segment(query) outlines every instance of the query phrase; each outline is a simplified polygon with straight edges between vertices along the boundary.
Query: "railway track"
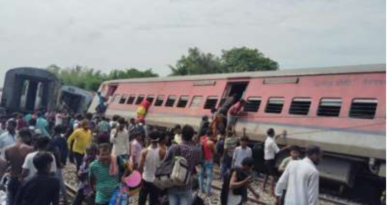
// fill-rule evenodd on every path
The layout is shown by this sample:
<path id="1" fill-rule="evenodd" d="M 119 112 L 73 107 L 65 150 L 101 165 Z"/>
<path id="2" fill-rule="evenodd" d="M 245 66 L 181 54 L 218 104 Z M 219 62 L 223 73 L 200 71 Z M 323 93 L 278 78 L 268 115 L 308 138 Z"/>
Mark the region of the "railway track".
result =
<path id="1" fill-rule="evenodd" d="M 322 196 L 320 196 L 320 201 L 325 202 L 327 203 L 325 204 L 342 205 L 350 205 L 351 203 L 334 199 Z M 75 198 L 77 191 L 76 189 L 69 184 L 67 183 L 65 183 L 66 188 L 68 196 L 68 200 L 71 202 Z M 262 196 L 261 195 L 260 200 L 249 196 L 247 200 L 253 204 L 264 205 L 275 204 L 273 203 L 265 202 L 261 200 Z M 217 191 L 221 191 L 222 188 L 215 182 L 213 182 L 212 187 L 213 189 Z M 259 179 L 255 179 L 256 181 L 261 182 L 263 181 Z M 61 202 L 62 205 L 65 203 L 63 202 Z M 325 203 L 320 203 L 323 204 Z"/>

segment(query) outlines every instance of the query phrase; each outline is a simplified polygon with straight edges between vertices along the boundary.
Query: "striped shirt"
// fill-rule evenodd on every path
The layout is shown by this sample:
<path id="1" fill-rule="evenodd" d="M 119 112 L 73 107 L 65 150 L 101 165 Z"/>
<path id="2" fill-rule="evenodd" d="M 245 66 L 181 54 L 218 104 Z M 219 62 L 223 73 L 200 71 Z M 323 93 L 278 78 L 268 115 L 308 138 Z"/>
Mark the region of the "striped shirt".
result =
<path id="1" fill-rule="evenodd" d="M 119 177 L 118 175 L 114 176 L 110 176 L 109 173 L 109 169 L 110 165 L 105 166 L 98 160 L 96 160 L 90 164 L 89 169 L 89 176 L 94 178 L 96 183 L 96 195 L 95 202 L 99 204 L 104 204 L 109 202 L 115 189 L 119 184 Z M 120 164 L 121 167 L 123 167 L 125 163 L 122 161 Z"/>
<path id="2" fill-rule="evenodd" d="M 98 133 L 109 132 L 110 132 L 110 126 L 109 122 L 105 121 L 102 121 L 98 123 L 97 127 Z"/>

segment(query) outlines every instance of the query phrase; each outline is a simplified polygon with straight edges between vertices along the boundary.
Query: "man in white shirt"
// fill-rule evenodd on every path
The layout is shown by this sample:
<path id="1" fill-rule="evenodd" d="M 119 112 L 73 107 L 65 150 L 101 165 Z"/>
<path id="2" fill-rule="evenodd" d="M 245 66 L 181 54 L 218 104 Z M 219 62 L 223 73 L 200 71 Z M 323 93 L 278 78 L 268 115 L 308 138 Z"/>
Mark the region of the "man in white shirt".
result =
<path id="1" fill-rule="evenodd" d="M 291 161 L 276 185 L 275 195 L 279 197 L 282 196 L 284 188 L 288 190 L 287 191 L 284 205 L 319 205 L 319 201 L 318 197 L 319 193 L 319 178 L 320 174 L 316 167 L 319 163 L 323 154 L 319 146 L 309 146 L 306 150 L 306 156 L 303 160 Z"/>
<path id="2" fill-rule="evenodd" d="M 122 117 L 118 120 L 119 126 L 111 131 L 110 142 L 114 144 L 113 145 L 112 153 L 123 158 L 125 160 L 127 160 L 129 156 L 130 152 L 129 153 L 130 148 L 129 135 L 127 130 L 125 127 L 125 121 Z"/>
<path id="3" fill-rule="evenodd" d="M 37 170 L 33 163 L 33 158 L 39 153 L 46 152 L 48 146 L 50 142 L 50 139 L 47 137 L 39 137 L 36 142 L 37 148 L 38 150 L 27 155 L 24 162 L 22 166 L 23 170 L 22 171 L 22 179 L 28 179 L 35 175 L 37 172 Z M 57 170 L 56 162 L 54 157 L 51 153 L 50 155 L 51 155 L 53 159 L 53 163 L 51 163 L 51 167 L 50 172 L 54 174 Z"/>
<path id="4" fill-rule="evenodd" d="M 264 164 L 266 169 L 265 178 L 263 185 L 263 191 L 265 192 L 267 182 L 269 177 L 271 176 L 271 192 L 272 194 L 275 186 L 277 174 L 277 170 L 275 162 L 275 158 L 276 154 L 289 148 L 288 146 L 282 149 L 279 148 L 275 141 L 276 140 L 282 135 L 279 135 L 275 136 L 275 132 L 273 128 L 271 128 L 267 130 L 267 137 L 265 141 L 264 148 L 264 156 L 265 164 Z M 287 134 L 284 130 L 283 135 Z"/>
<path id="5" fill-rule="evenodd" d="M 3 133 L 0 137 L 0 150 L 3 155 L 4 148 L 11 145 L 15 144 L 16 140 L 16 127 L 17 125 L 15 120 L 9 120 L 7 123 L 7 131 Z"/>
<path id="6" fill-rule="evenodd" d="M 240 141 L 240 146 L 236 147 L 233 154 L 233 168 L 237 167 L 241 167 L 243 159 L 247 158 L 248 157 L 252 158 L 252 152 L 251 148 L 247 146 L 249 139 L 247 136 L 243 136 Z"/>

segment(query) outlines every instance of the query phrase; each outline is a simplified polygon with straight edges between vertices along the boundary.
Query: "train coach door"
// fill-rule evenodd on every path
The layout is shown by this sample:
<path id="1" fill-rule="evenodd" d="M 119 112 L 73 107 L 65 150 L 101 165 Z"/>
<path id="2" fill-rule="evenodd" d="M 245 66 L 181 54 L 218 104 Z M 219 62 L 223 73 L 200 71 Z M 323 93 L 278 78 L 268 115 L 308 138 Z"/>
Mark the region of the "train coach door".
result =
<path id="1" fill-rule="evenodd" d="M 228 81 L 223 95 L 220 104 L 221 107 L 229 96 L 237 95 L 236 96 L 234 103 L 235 103 L 243 97 L 247 88 L 249 81 L 250 80 L 244 80 L 240 79 L 239 81 L 233 80 L 235 81 Z"/>

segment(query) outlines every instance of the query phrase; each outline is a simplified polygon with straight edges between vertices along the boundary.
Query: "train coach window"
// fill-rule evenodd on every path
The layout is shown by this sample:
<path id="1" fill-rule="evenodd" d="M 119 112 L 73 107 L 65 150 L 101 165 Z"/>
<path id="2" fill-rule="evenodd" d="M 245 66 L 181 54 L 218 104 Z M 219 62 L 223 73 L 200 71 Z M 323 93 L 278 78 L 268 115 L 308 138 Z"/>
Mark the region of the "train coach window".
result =
<path id="1" fill-rule="evenodd" d="M 341 108 L 342 100 L 338 98 L 330 99 L 332 98 L 322 98 L 317 112 L 317 116 L 323 116 L 334 117 L 338 117 L 340 113 Z"/>
<path id="2" fill-rule="evenodd" d="M 125 103 L 128 96 L 129 95 L 122 95 L 120 99 L 119 104 L 124 104 Z"/>
<path id="3" fill-rule="evenodd" d="M 144 100 L 145 96 L 146 95 L 142 95 L 142 93 L 140 96 L 139 94 L 135 104 L 138 105 L 139 104 Z"/>
<path id="4" fill-rule="evenodd" d="M 248 97 L 247 100 L 248 104 L 247 102 L 244 106 L 244 111 L 247 112 L 256 112 L 258 111 L 261 104 L 261 97 Z"/>
<path id="5" fill-rule="evenodd" d="M 190 105 L 190 108 L 197 108 L 201 106 L 201 104 L 203 97 L 201 96 L 194 96 Z"/>
<path id="6" fill-rule="evenodd" d="M 114 95 L 112 102 L 112 103 L 116 104 L 119 103 L 120 99 L 121 99 L 121 95 L 117 94 L 118 95 Z"/>
<path id="7" fill-rule="evenodd" d="M 136 96 L 134 95 L 130 95 L 130 96 L 127 101 L 127 104 L 133 104 L 135 100 Z"/>
<path id="8" fill-rule="evenodd" d="M 216 96 L 210 96 L 208 97 L 207 97 L 204 107 L 204 109 L 211 109 L 216 107 L 218 101 L 218 97 Z"/>
<path id="9" fill-rule="evenodd" d="M 280 98 L 272 97 L 274 98 L 269 98 L 268 103 L 265 110 L 266 113 L 273 113 L 277 114 L 282 112 L 283 107 L 284 103 L 284 98 Z"/>
<path id="10" fill-rule="evenodd" d="M 178 107 L 185 108 L 187 104 L 188 100 L 188 96 L 181 96 L 179 99 L 177 106 Z"/>
<path id="11" fill-rule="evenodd" d="M 350 110 L 349 115 L 351 118 L 372 119 L 374 118 L 376 111 L 377 107 L 377 103 L 378 103 L 376 99 L 354 99 L 352 102 Z"/>
<path id="12" fill-rule="evenodd" d="M 155 102 L 155 106 L 162 106 L 162 105 L 164 101 L 164 97 L 165 96 L 161 95 L 159 96 L 158 96 Z"/>
<path id="13" fill-rule="evenodd" d="M 165 107 L 173 107 L 173 105 L 174 105 L 176 100 L 176 96 L 168 96 L 168 98 L 166 102 Z"/>
<path id="14" fill-rule="evenodd" d="M 147 101 L 148 101 L 152 104 L 154 100 L 154 95 L 148 95 L 147 97 Z"/>
<path id="15" fill-rule="evenodd" d="M 311 104 L 311 99 L 309 98 L 294 98 L 292 102 L 290 107 L 289 114 L 296 115 L 307 115 L 309 111 Z"/>

